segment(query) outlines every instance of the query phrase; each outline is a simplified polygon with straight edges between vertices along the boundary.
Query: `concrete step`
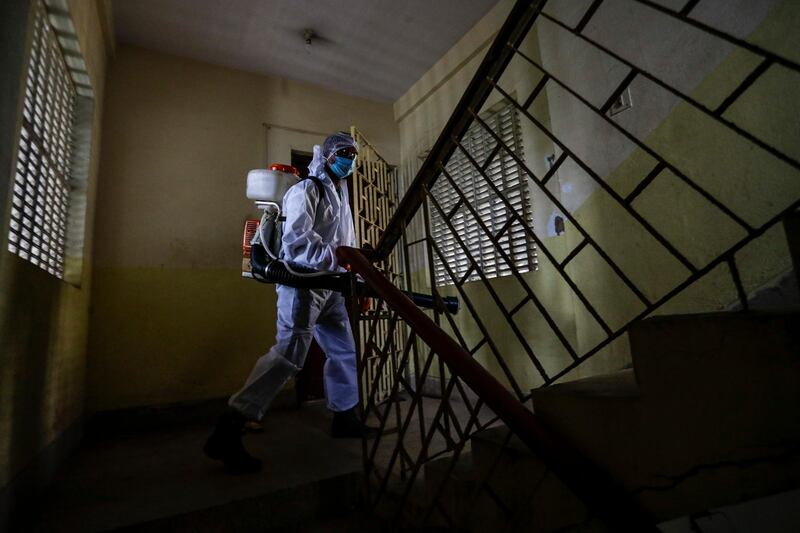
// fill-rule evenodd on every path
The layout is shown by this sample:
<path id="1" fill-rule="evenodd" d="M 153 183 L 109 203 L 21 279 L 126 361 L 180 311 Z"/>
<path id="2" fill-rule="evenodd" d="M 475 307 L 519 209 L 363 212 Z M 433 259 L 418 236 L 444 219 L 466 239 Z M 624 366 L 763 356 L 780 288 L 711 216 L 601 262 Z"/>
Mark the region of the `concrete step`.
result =
<path id="1" fill-rule="evenodd" d="M 640 435 L 637 430 L 641 427 L 644 414 L 639 388 L 634 371 L 629 369 L 614 373 L 554 385 L 534 390 L 532 399 L 535 413 L 547 426 L 569 441 L 578 452 L 589 458 L 624 484 L 629 486 L 639 479 L 638 468 L 631 458 L 636 457 L 644 443 L 639 440 Z"/>
<path id="2" fill-rule="evenodd" d="M 541 397 L 549 395 L 579 397 L 589 399 L 627 400 L 639 398 L 640 392 L 637 380 L 633 369 L 626 369 L 616 372 L 552 385 L 548 387 L 537 389 Z"/>
<path id="3" fill-rule="evenodd" d="M 439 509 L 433 513 L 432 522 L 428 522 L 442 527 L 451 526 L 459 523 L 468 511 L 468 506 L 476 484 L 476 474 L 473 467 L 471 452 L 462 452 L 456 460 L 451 453 L 425 463 L 425 477 L 426 503 L 429 505 L 438 501 Z"/>
<path id="4" fill-rule="evenodd" d="M 426 512 L 428 505 L 424 475 L 422 470 L 414 480 L 407 498 L 403 501 L 410 480 L 408 471 L 403 478 L 396 472 L 392 474 L 379 498 L 375 500 L 379 486 L 374 476 L 370 476 L 370 489 L 368 493 L 370 500 L 369 506 L 371 515 L 385 524 L 393 524 L 396 530 L 401 530 L 409 524 L 419 524 Z"/>
<path id="5" fill-rule="evenodd" d="M 231 532 L 255 532 L 308 531 L 316 528 L 320 531 L 332 530 L 328 528 L 337 523 L 346 522 L 348 527 L 374 522 L 367 514 L 359 512 L 362 477 L 356 472 L 300 486 L 293 487 L 244 499 L 174 515 L 110 530 L 116 533 L 192 533 L 200 531 Z"/>
<path id="6" fill-rule="evenodd" d="M 664 485 L 664 479 L 689 476 L 681 485 L 684 499 L 695 499 L 701 489 L 714 494 L 713 505 L 727 504 L 785 489 L 800 480 L 797 453 L 800 442 L 800 315 L 796 313 L 723 313 L 700 315 L 657 317 L 643 322 L 632 329 L 630 337 L 634 363 L 646 412 L 640 432 L 648 438 L 651 448 L 659 444 L 662 452 L 647 457 L 640 453 L 642 470 L 651 474 L 641 480 L 647 486 Z M 734 475 L 733 465 L 749 465 L 745 471 L 735 471 L 736 476 L 746 473 L 748 492 L 740 494 L 727 474 Z M 727 464 L 728 468 L 708 468 L 716 464 Z M 702 473 L 694 474 L 702 465 Z"/>
<path id="7" fill-rule="evenodd" d="M 498 530 L 539 532 L 570 531 L 601 532 L 607 531 L 598 521 L 589 517 L 585 505 L 559 480 L 548 469 L 528 447 L 515 437 L 507 440 L 508 428 L 497 427 L 477 433 L 471 440 L 474 471 L 479 480 L 485 479 L 490 492 L 483 492 L 479 504 L 475 506 L 479 511 L 472 514 L 470 524 L 474 527 L 473 531 L 487 531 Z M 493 528 L 497 524 L 505 524 L 506 529 Z"/>
<path id="8" fill-rule="evenodd" d="M 626 369 L 618 372 L 553 385 L 532 391 L 532 400 L 535 413 L 551 428 L 559 432 L 563 430 L 565 425 L 579 421 L 589 440 L 585 445 L 581 442 L 581 449 L 600 451 L 619 446 L 617 435 L 624 435 L 627 442 L 636 445 L 629 437 L 630 428 L 637 425 L 641 416 L 641 395 L 634 369 Z"/>
<path id="9" fill-rule="evenodd" d="M 652 317 L 634 325 L 629 334 L 634 367 L 639 386 L 644 397 L 681 396 L 691 401 L 709 395 L 709 384 L 713 384 L 713 395 L 742 399 L 742 392 L 757 391 L 764 402 L 773 402 L 796 397 L 800 380 L 800 312 L 736 312 Z"/>
<path id="10" fill-rule="evenodd" d="M 743 501 L 800 486 L 800 352 L 798 315 L 790 313 L 729 313 L 725 314 L 656 317 L 638 324 L 630 331 L 634 370 L 539 389 L 533 392 L 533 408 L 543 421 L 593 462 L 599 465 L 636 495 L 643 506 L 662 519 L 699 512 L 712 507 Z"/>

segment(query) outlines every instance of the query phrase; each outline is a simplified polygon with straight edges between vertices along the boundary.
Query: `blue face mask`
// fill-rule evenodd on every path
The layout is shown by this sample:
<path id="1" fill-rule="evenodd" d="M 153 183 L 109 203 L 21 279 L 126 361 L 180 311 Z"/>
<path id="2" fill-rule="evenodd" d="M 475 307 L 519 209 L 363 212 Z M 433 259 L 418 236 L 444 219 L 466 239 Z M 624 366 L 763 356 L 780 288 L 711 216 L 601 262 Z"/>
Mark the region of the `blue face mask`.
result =
<path id="1" fill-rule="evenodd" d="M 350 175 L 352 172 L 354 164 L 354 159 L 352 159 L 340 156 L 336 156 L 334 163 L 330 164 L 330 168 L 337 178 L 343 178 Z"/>

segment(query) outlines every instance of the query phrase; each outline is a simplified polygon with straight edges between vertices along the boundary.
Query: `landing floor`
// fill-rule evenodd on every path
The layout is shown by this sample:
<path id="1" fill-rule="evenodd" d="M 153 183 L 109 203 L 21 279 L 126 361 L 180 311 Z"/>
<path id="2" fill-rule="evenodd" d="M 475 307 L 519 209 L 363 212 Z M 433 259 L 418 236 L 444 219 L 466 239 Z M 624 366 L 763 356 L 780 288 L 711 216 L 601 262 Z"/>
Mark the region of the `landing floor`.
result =
<path id="1" fill-rule="evenodd" d="M 265 432 L 245 436 L 245 444 L 251 453 L 264 461 L 264 470 L 258 474 L 234 476 L 225 473 L 220 463 L 209 460 L 203 454 L 201 448 L 211 428 L 210 423 L 198 423 L 185 427 L 146 431 L 89 439 L 66 464 L 38 510 L 38 522 L 29 529 L 35 532 L 91 532 L 104 531 L 249 499 L 298 487 L 308 486 L 321 481 L 362 471 L 361 444 L 359 440 L 337 440 L 329 437 L 330 415 L 322 405 L 270 412 L 264 419 Z"/>

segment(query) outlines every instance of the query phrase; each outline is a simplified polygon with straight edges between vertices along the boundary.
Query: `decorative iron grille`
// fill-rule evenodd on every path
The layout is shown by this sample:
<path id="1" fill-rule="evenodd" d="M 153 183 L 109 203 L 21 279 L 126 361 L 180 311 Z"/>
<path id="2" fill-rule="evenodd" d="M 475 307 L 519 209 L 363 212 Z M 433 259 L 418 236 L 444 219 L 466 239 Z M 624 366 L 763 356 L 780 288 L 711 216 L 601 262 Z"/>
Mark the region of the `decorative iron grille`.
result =
<path id="1" fill-rule="evenodd" d="M 351 182 L 353 187 L 353 211 L 357 244 L 363 246 L 368 245 L 375 246 L 382 236 L 384 230 L 396 208 L 397 196 L 396 170 L 385 160 L 354 125 L 351 129 L 351 135 L 359 143 L 360 151 Z M 364 316 L 370 316 L 374 323 L 369 327 L 365 321 L 361 323 L 359 339 L 361 353 L 374 354 L 363 358 L 362 387 L 366 389 L 377 387 L 380 391 L 378 398 L 381 402 L 388 397 L 391 387 L 390 378 L 399 359 L 397 351 L 389 357 L 390 361 L 385 369 L 379 365 L 379 355 L 387 356 L 386 350 L 400 345 L 400 333 L 381 311 L 373 306 L 364 312 Z M 393 253 L 379 264 L 379 268 L 395 285 L 403 286 L 400 257 Z"/>
<path id="2" fill-rule="evenodd" d="M 796 104 L 800 81 L 797 53 L 788 44 L 797 3 L 765 1 L 722 10 L 712 1 L 601 0 L 569 2 L 518 1 L 399 205 L 378 246 L 379 260 L 397 248 L 425 247 L 430 278 L 412 290 L 424 290 L 426 281 L 436 296 L 458 295 L 462 313 L 433 312 L 435 322 L 526 406 L 533 387 L 550 384 L 577 370 L 592 373 L 587 363 L 602 355 L 615 354 L 614 363 L 626 363 L 624 337 L 634 324 L 657 313 L 717 311 L 734 302 L 748 310 L 748 292 L 765 280 L 741 268 L 743 257 L 763 268 L 764 252 L 774 253 L 778 223 L 800 207 L 800 172 Z M 414 331 L 409 330 L 376 359 L 381 369 L 392 366 L 390 401 L 378 406 L 375 390 L 365 389 L 367 416 L 380 424 L 380 433 L 364 442 L 370 506 L 419 527 L 480 529 L 480 520 L 492 514 L 512 531 L 516 520 L 536 514 L 536 492 L 547 483 L 552 470 L 541 464 L 531 483 L 503 484 L 514 471 L 501 456 L 514 445 L 514 434 L 501 426 L 494 460 L 484 454 L 477 471 L 464 472 L 464 460 L 497 421 L 484 404 Z M 475 180 L 483 182 L 536 247 L 540 272 L 527 276 L 481 216 L 469 193 Z M 555 237 L 528 221 L 487 172 L 487 160 L 508 156 L 524 174 L 534 202 L 541 202 L 566 223 Z M 500 99 L 517 110 L 524 135 L 546 149 L 547 161 L 527 149 L 523 155 L 487 121 L 486 111 Z M 491 245 L 511 274 L 504 280 L 493 279 L 452 214 L 469 210 L 482 238 Z M 496 144 L 487 158 L 469 142 L 476 128 Z M 421 207 L 424 232 L 400 241 Z M 402 322 L 396 310 L 378 301 L 390 328 Z M 754 36 L 754 28 L 768 16 L 775 27 Z M 708 287 L 714 302 L 692 297 L 698 287 Z M 440 239 L 442 223 L 454 238 L 454 246 Z M 443 188 L 456 192 L 455 204 L 438 194 Z M 589 81 L 584 75 L 591 66 L 603 75 Z M 597 517 L 576 510 L 584 526 Z M 454 170 L 464 160 L 472 170 Z M 462 254 L 467 266 L 452 259 Z"/>

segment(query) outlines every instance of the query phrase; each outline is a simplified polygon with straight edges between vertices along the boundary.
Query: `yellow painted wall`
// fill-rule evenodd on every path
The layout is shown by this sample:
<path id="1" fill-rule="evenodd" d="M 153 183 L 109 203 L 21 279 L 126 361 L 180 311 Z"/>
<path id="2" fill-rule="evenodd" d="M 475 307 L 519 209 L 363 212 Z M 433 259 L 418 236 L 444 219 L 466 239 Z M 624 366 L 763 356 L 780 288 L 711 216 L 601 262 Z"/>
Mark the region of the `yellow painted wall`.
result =
<path id="1" fill-rule="evenodd" d="M 0 488 L 8 482 L 46 447 L 77 421 L 84 413 L 86 350 L 90 293 L 93 210 L 101 136 L 101 121 L 107 51 L 101 28 L 101 16 L 94 0 L 70 0 L 69 7 L 96 96 L 92 144 L 90 174 L 83 273 L 80 288 L 59 280 L 7 251 L 7 232 L 3 228 L 0 268 Z M 3 205 L 2 211 L 5 216 L 8 206 Z"/>
<path id="2" fill-rule="evenodd" d="M 634 108 L 618 118 L 630 128 L 641 128 L 643 141 L 757 227 L 800 196 L 800 180 L 797 171 L 725 129 L 686 104 L 672 102 L 649 87 L 634 84 Z M 653 302 L 686 278 L 688 272 L 662 249 L 637 223 L 575 165 L 565 165 L 547 187 Z M 431 147 L 479 63 L 491 36 L 503 21 L 513 2 L 503 0 L 394 105 L 401 136 L 401 165 L 408 183 L 422 162 L 417 154 Z M 666 171 L 634 203 L 634 208 L 699 268 L 745 235 L 705 200 Z M 630 193 L 655 163 L 639 149 L 625 148 L 625 143 L 566 100 L 570 98 L 551 84 L 532 107 L 533 114 L 577 152 L 597 164 L 602 179 L 623 196 Z M 724 115 L 798 159 L 797 91 L 800 87 L 797 75 L 775 66 Z M 545 24 L 538 24 L 523 46 L 527 54 L 546 65 L 587 97 L 598 99 L 628 70 L 582 49 L 579 44 L 562 40 Z M 579 354 L 586 352 L 606 336 L 540 250 L 540 270 L 522 275 Z M 592 249 L 586 248 L 569 264 L 568 273 L 613 330 L 622 326 L 642 311 L 642 305 Z M 517 335 L 506 322 L 490 291 L 478 281 L 465 284 L 462 303 L 469 299 L 522 392 L 543 383 Z M 782 228 L 778 226 L 736 254 L 745 287 L 749 293 L 791 269 Z M 711 71 L 689 89 L 693 97 L 714 108 L 756 65 L 751 55 L 721 49 L 719 63 L 707 62 Z M 719 311 L 736 300 L 736 290 L 724 265 L 660 309 L 660 313 Z M 514 319 L 520 333 L 550 375 L 564 368 L 571 360 L 535 307 L 529 302 Z M 797 33 L 798 3 L 780 2 L 749 36 L 750 40 L 794 58 L 798 53 L 786 47 L 786 37 Z M 623 336 L 567 376 L 573 378 L 615 370 L 631 361 L 627 339 Z M 521 117 L 525 161 L 538 177 L 544 176 L 544 156 L 559 152 Z M 499 81 L 501 87 L 523 100 L 541 74 L 516 58 Z M 491 289 L 508 310 L 525 296 L 521 285 L 511 277 L 491 280 Z M 568 223 L 565 236 L 542 238 L 557 260 L 562 259 L 582 240 L 575 227 Z M 484 336 L 465 306 L 454 322 L 469 347 L 475 346 Z M 412 275 L 416 289 L 429 286 L 426 260 L 419 246 L 412 255 Z M 535 230 L 541 237 L 546 234 L 541 214 L 554 208 L 534 186 L 532 190 Z M 476 359 L 507 385 L 503 369 L 486 344 L 476 354 Z M 412 223 L 410 240 L 421 236 L 420 216 Z M 570 5 L 551 4 L 553 14 L 569 14 Z M 642 125 L 647 115 L 661 117 L 646 129 Z M 459 294 L 451 285 L 440 289 L 446 295 Z M 493 93 L 484 109 L 494 104 L 500 96 Z M 588 61 L 586 68 L 571 68 L 579 61 Z M 600 72 L 593 80 L 588 70 L 594 68 Z M 438 375 L 435 364 L 430 375 Z"/>
<path id="3" fill-rule="evenodd" d="M 242 222 L 257 212 L 245 195 L 245 173 L 268 162 L 289 162 L 291 150 L 310 151 L 325 135 L 271 128 L 267 144 L 263 122 L 314 132 L 334 132 L 355 124 L 392 163 L 399 160 L 399 141 L 391 105 L 334 93 L 312 85 L 227 69 L 129 46 L 120 46 L 109 72 L 96 232 L 96 248 L 87 390 L 89 408 L 94 411 L 222 397 L 233 393 L 243 382 L 255 360 L 269 348 L 275 333 L 275 288 L 240 278 Z"/>

